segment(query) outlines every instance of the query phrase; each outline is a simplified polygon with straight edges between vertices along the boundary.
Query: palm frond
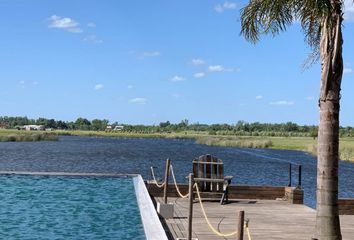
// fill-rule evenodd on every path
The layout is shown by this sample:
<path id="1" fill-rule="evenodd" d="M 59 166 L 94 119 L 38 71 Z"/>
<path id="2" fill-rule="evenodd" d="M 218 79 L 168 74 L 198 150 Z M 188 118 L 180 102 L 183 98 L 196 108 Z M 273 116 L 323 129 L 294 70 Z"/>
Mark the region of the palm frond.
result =
<path id="1" fill-rule="evenodd" d="M 321 34 L 321 30 L 322 24 L 324 20 L 331 12 L 331 7 L 330 0 L 297 0 L 300 2 L 295 6 L 297 6 L 295 10 L 296 14 L 299 19 L 305 36 L 305 40 L 309 46 L 313 49 L 314 54 L 312 54 L 312 58 L 318 58 L 319 49 Z"/>
<path id="2" fill-rule="evenodd" d="M 259 40 L 260 35 L 265 34 L 270 34 L 275 35 L 287 29 L 287 27 L 295 21 L 299 21 L 304 33 L 306 43 L 313 49 L 312 58 L 316 60 L 319 49 L 321 31 L 321 27 L 324 19 L 334 11 L 331 6 L 331 0 L 250 0 L 247 6 L 241 9 L 241 32 L 245 37 L 248 40 L 254 43 Z"/>
<path id="3" fill-rule="evenodd" d="M 248 41 L 254 42 L 258 41 L 261 34 L 268 34 L 270 33 L 274 35 L 279 33 L 281 31 L 285 31 L 288 25 L 289 25 L 293 22 L 294 18 L 293 4 L 294 0 L 251 0 L 247 6 L 241 10 L 241 34 L 243 34 Z"/>

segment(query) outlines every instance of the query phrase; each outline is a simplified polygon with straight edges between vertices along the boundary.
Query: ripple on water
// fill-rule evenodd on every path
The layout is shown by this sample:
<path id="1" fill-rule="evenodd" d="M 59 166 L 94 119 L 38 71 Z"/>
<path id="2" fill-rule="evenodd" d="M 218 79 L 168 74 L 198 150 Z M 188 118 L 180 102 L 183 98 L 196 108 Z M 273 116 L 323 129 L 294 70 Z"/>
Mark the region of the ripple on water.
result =
<path id="1" fill-rule="evenodd" d="M 0 231 L 2 239 L 145 239 L 144 232 L 136 199 L 132 179 L 128 178 L 88 177 L 64 177 L 22 176 L 0 176 Z"/>

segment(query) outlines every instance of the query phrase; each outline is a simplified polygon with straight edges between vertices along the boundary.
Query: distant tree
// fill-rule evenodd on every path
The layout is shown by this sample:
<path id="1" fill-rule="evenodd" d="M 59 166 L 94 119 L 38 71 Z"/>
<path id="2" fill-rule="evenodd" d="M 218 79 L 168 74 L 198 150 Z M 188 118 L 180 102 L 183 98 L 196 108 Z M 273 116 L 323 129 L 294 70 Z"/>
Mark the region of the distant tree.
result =
<path id="1" fill-rule="evenodd" d="M 48 122 L 49 120 L 45 118 L 39 118 L 36 120 L 36 124 L 38 125 L 42 125 L 47 126 L 48 124 Z"/>
<path id="2" fill-rule="evenodd" d="M 313 128 L 310 133 L 310 136 L 314 139 L 316 139 L 318 136 L 318 128 Z"/>
<path id="3" fill-rule="evenodd" d="M 159 126 L 162 128 L 164 128 L 171 125 L 169 121 L 165 121 L 167 122 L 160 122 Z"/>
<path id="4" fill-rule="evenodd" d="M 58 120 L 56 124 L 58 129 L 64 129 L 62 130 L 68 129 L 68 127 L 67 123 L 64 122 L 60 120 L 59 121 Z"/>
<path id="5" fill-rule="evenodd" d="M 180 126 L 187 127 L 189 124 L 189 120 L 188 119 L 184 119 L 180 122 Z"/>
<path id="6" fill-rule="evenodd" d="M 91 126 L 91 130 L 100 131 L 98 130 L 102 131 L 105 130 L 108 124 L 108 120 L 106 120 L 94 119 L 93 121 L 92 119 Z"/>
<path id="7" fill-rule="evenodd" d="M 51 128 L 56 129 L 57 128 L 57 124 L 55 120 L 54 119 L 50 119 L 46 122 L 48 123 L 44 126 L 47 128 Z"/>
<path id="8" fill-rule="evenodd" d="M 75 122 L 75 127 L 76 129 L 85 130 L 90 130 L 90 128 L 91 122 L 85 118 L 80 118 L 82 117 L 78 118 Z"/>

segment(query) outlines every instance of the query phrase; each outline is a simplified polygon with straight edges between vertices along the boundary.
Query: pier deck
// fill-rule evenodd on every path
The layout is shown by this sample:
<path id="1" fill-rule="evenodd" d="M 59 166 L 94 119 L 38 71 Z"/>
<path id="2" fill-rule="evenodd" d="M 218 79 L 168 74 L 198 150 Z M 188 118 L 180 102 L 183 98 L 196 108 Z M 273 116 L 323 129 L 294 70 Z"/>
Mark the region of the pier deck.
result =
<path id="1" fill-rule="evenodd" d="M 285 201 L 269 200 L 253 200 L 241 199 L 236 201 L 231 200 L 229 204 L 224 205 L 220 205 L 219 202 L 205 201 L 203 203 L 208 216 L 213 226 L 223 233 L 232 232 L 236 230 L 236 221 L 238 212 L 244 210 L 245 212 L 245 219 L 250 219 L 249 227 L 251 234 L 253 240 L 278 240 L 282 239 L 301 240 L 309 240 L 313 236 L 315 225 L 315 219 L 316 211 L 304 205 L 298 204 L 291 204 Z M 173 219 L 166 219 L 166 227 L 170 233 L 170 239 L 186 238 L 187 233 L 188 199 L 174 198 L 170 197 L 168 201 L 174 203 L 175 212 Z M 202 240 L 221 240 L 235 239 L 235 236 L 231 237 L 218 237 L 209 230 L 202 213 L 199 203 L 196 199 L 193 205 L 193 237 Z M 344 215 L 340 217 L 341 219 L 341 225 L 343 240 L 349 240 L 353 239 L 354 233 L 354 215 Z M 162 198 L 156 197 L 156 202 L 162 202 Z M 245 232 L 244 239 L 248 239 Z"/>

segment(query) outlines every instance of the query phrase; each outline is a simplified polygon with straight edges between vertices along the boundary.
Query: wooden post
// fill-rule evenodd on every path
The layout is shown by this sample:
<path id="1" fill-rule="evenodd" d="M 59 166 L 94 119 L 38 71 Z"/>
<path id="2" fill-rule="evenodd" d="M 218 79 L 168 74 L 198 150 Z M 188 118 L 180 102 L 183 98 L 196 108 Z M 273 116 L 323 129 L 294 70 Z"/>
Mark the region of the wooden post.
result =
<path id="1" fill-rule="evenodd" d="M 302 165 L 299 165 L 298 168 L 298 188 L 301 188 L 302 182 Z"/>
<path id="2" fill-rule="evenodd" d="M 194 199 L 193 193 L 194 179 L 194 175 L 195 174 L 191 173 L 189 175 L 189 206 L 188 223 L 188 227 L 187 240 L 191 240 L 192 238 L 192 228 L 193 210 L 193 197 Z"/>
<path id="3" fill-rule="evenodd" d="M 291 187 L 292 183 L 292 165 L 293 164 L 289 163 L 289 181 L 288 186 Z"/>
<path id="4" fill-rule="evenodd" d="M 237 234 L 236 239 L 239 240 L 243 240 L 244 230 L 244 211 L 240 211 L 238 215 L 238 221 L 237 230 Z"/>
<path id="5" fill-rule="evenodd" d="M 169 157 L 166 161 L 165 172 L 165 178 L 164 193 L 164 203 L 167 204 L 167 199 L 168 183 L 169 179 L 170 167 L 170 161 Z"/>

